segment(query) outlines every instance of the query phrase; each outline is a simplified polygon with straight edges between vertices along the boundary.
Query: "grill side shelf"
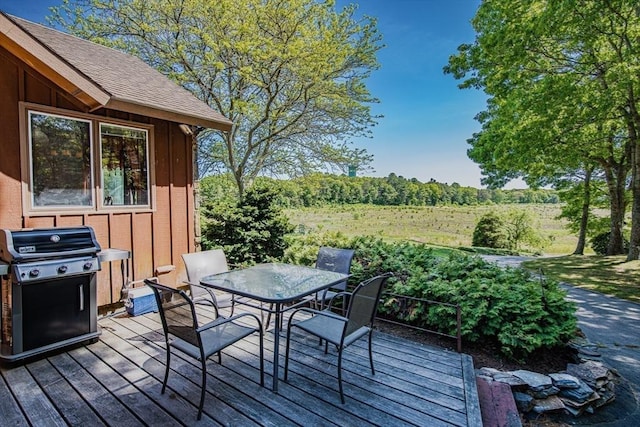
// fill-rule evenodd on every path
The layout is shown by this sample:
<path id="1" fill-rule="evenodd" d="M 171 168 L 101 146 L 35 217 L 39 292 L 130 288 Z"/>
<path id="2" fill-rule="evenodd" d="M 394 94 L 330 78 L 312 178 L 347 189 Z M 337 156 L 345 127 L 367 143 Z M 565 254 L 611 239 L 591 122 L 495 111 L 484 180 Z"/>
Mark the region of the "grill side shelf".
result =
<path id="1" fill-rule="evenodd" d="M 2 261 L 0 261 L 0 276 L 7 275 L 9 272 L 9 264 Z"/>

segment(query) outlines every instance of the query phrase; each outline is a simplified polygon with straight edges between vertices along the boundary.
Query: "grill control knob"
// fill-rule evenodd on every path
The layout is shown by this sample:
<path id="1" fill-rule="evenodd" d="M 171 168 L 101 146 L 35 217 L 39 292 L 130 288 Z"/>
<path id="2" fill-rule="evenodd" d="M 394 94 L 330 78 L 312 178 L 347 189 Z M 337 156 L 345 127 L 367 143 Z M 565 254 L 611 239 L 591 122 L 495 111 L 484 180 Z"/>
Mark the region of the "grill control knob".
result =
<path id="1" fill-rule="evenodd" d="M 94 264 L 90 261 L 86 262 L 83 266 L 83 268 L 84 270 L 88 270 L 92 269 L 93 265 Z"/>
<path id="2" fill-rule="evenodd" d="M 38 277 L 40 273 L 40 270 L 38 269 L 33 269 L 29 271 L 29 276 L 33 278 Z"/>
<path id="3" fill-rule="evenodd" d="M 63 274 L 67 272 L 68 268 L 66 265 L 60 265 L 57 270 L 59 274 Z"/>

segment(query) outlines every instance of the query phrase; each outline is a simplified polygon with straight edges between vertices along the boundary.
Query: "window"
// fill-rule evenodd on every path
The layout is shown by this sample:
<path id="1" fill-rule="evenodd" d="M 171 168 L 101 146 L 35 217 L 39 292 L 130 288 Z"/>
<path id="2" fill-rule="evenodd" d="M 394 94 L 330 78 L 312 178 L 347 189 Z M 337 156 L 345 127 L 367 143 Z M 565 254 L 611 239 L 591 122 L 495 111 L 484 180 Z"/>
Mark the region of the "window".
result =
<path id="1" fill-rule="evenodd" d="M 28 184 L 25 210 L 30 213 L 58 211 L 94 211 L 100 209 L 148 209 L 152 207 L 151 199 L 152 181 L 149 169 L 151 148 L 152 127 L 78 113 L 60 114 L 58 110 L 42 106 L 42 111 L 26 110 L 27 147 L 28 171 L 24 177 Z"/>
<path id="2" fill-rule="evenodd" d="M 147 131 L 138 129 L 112 125 L 100 124 L 101 146 L 102 184 L 104 198 L 102 203 L 107 206 L 149 205 L 149 188 L 147 152 Z"/>
<path id="3" fill-rule="evenodd" d="M 91 123 L 88 121 L 40 113 L 30 112 L 30 141 L 31 163 L 32 201 L 33 207 L 54 206 L 94 206 L 91 166 L 92 162 L 91 139 Z"/>

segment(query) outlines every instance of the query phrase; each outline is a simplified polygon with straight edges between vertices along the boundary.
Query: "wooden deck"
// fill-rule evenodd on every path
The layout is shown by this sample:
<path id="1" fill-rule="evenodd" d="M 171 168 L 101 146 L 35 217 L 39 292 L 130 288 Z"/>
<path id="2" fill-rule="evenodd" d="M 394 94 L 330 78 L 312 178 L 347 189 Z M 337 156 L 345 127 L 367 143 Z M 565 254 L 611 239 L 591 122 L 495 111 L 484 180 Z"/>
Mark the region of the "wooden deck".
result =
<path id="1" fill-rule="evenodd" d="M 222 366 L 217 364 L 215 357 L 209 361 L 207 387 L 203 418 L 197 423 L 196 416 L 199 397 L 200 369 L 191 358 L 172 357 L 167 393 L 160 394 L 165 362 L 164 342 L 158 315 L 153 313 L 134 317 L 122 314 L 100 319 L 102 334 L 99 341 L 17 367 L 0 369 L 0 425 L 140 426 L 209 425 L 251 426 L 257 425 L 352 426 L 380 425 L 385 426 L 482 426 L 474 372 L 470 356 L 433 348 L 378 332 L 374 333 L 374 360 L 377 374 L 371 376 L 365 339 L 344 351 L 343 375 L 346 404 L 341 405 L 337 387 L 335 350 L 326 355 L 314 339 L 295 334 L 288 383 L 280 381 L 278 394 L 271 391 L 272 332 L 265 333 L 265 388 L 259 385 L 257 335 L 223 351 Z"/>

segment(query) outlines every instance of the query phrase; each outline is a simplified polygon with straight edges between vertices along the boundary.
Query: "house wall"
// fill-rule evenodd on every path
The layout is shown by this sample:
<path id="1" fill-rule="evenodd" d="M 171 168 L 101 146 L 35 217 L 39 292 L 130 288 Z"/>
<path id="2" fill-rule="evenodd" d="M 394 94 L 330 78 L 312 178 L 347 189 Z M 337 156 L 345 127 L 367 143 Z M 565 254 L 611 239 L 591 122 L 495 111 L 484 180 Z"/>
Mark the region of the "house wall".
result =
<path id="1" fill-rule="evenodd" d="M 164 284 L 179 285 L 186 277 L 180 254 L 195 251 L 193 177 L 193 149 L 191 137 L 184 135 L 177 123 L 111 110 L 102 109 L 90 114 L 153 125 L 155 140 L 154 150 L 155 162 L 151 167 L 155 169 L 155 210 L 146 212 L 120 211 L 28 216 L 23 216 L 20 150 L 19 102 L 22 101 L 87 113 L 82 105 L 32 68 L 0 47 L 0 229 L 10 229 L 86 225 L 92 226 L 102 248 L 114 248 L 130 250 L 132 254 L 129 266 L 131 280 L 138 280 L 156 275 L 156 269 L 161 266 L 174 265 L 177 270 L 158 276 Z M 98 306 L 110 304 L 119 301 L 122 278 L 119 262 L 104 263 L 98 275 Z"/>

